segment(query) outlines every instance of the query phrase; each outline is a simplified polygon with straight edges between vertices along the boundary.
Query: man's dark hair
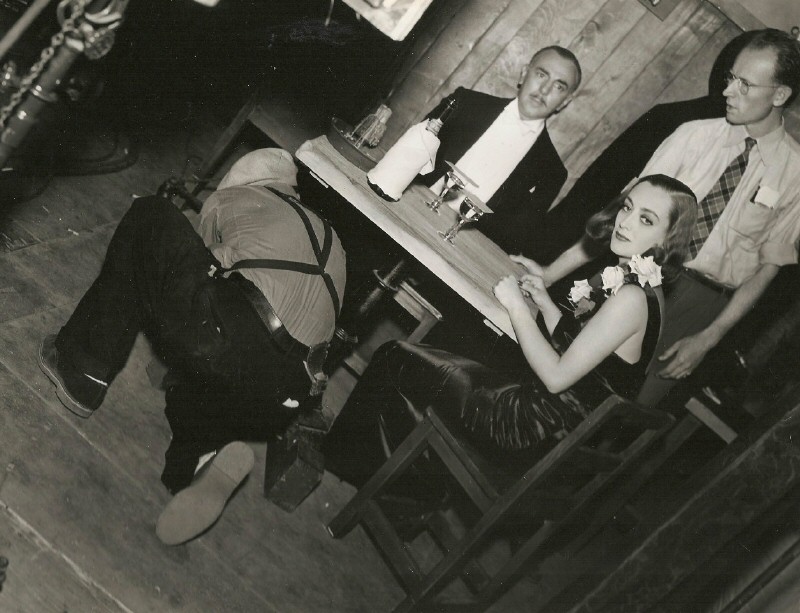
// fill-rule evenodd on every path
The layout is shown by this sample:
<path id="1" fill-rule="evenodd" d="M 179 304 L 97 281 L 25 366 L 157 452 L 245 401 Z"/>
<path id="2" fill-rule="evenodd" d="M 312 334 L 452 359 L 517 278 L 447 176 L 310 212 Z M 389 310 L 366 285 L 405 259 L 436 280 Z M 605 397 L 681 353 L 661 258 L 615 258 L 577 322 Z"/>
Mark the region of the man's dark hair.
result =
<path id="1" fill-rule="evenodd" d="M 772 28 L 756 31 L 744 49 L 772 49 L 776 54 L 776 57 L 774 80 L 780 84 L 791 88 L 792 92 L 784 106 L 788 107 L 797 97 L 800 92 L 800 42 L 793 37 L 789 33 Z"/>
<path id="2" fill-rule="evenodd" d="M 582 70 L 579 61 L 573 52 L 566 48 L 556 45 L 552 45 L 540 49 L 533 55 L 529 63 L 533 63 L 534 59 L 544 52 L 548 51 L 552 51 L 573 64 L 576 70 L 577 76 L 577 81 L 572 91 L 577 90 L 582 78 Z"/>

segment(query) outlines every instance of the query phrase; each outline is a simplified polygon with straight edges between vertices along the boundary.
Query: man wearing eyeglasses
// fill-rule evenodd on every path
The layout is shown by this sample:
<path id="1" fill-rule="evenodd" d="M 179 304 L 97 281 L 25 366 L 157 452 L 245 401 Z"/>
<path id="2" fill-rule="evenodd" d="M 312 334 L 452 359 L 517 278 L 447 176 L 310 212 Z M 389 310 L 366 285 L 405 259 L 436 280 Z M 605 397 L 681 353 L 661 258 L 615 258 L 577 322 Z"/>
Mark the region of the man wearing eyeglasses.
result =
<path id="1" fill-rule="evenodd" d="M 684 271 L 668 294 L 664 327 L 656 355 L 639 400 L 646 404 L 655 404 L 680 380 L 688 376 L 729 330 L 749 312 L 783 265 L 797 262 L 797 246 L 800 235 L 800 145 L 783 128 L 783 114 L 800 92 L 800 44 L 785 32 L 771 29 L 758 31 L 739 54 L 725 80 L 726 118 L 688 122 L 679 127 L 655 152 L 641 174 L 663 173 L 681 180 L 693 189 L 699 202 L 698 219 Z M 546 268 L 525 260 L 531 272 L 540 272 L 549 284 L 591 260 L 582 243 L 577 243 Z"/>

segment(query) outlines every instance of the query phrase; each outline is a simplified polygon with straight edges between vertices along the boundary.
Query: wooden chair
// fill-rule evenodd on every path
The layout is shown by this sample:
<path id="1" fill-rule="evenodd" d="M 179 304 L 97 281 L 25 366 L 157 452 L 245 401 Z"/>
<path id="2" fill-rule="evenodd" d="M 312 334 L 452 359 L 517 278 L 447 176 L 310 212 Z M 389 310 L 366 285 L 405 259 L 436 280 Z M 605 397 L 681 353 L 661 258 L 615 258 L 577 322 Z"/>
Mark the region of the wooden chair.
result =
<path id="1" fill-rule="evenodd" d="M 664 433 L 674 421 L 669 414 L 647 409 L 613 394 L 548 453 L 509 485 L 500 482 L 494 472 L 486 469 L 488 462 L 450 429 L 434 409 L 429 408 L 424 419 L 327 527 L 334 538 L 343 536 L 359 523 L 367 529 L 398 577 L 407 595 L 395 611 L 437 610 L 481 611 L 489 606 L 511 585 L 519 572 L 538 551 L 545 560 L 558 536 L 558 544 L 567 547 L 588 530 L 595 530 L 607 522 L 625 500 L 610 505 L 607 500 L 596 510 L 591 502 L 607 491 L 616 478 L 640 458 L 650 444 Z M 424 452 L 435 452 L 453 477 L 479 510 L 479 519 L 460 536 L 437 513 L 428 527 L 444 551 L 443 557 L 429 573 L 424 573 L 376 501 L 376 496 L 399 476 Z M 512 514 L 518 515 L 524 513 L 527 525 L 538 526 L 496 573 L 490 577 L 476 559 L 483 547 Z M 460 574 L 472 593 L 467 602 L 446 603 L 436 597 Z"/>

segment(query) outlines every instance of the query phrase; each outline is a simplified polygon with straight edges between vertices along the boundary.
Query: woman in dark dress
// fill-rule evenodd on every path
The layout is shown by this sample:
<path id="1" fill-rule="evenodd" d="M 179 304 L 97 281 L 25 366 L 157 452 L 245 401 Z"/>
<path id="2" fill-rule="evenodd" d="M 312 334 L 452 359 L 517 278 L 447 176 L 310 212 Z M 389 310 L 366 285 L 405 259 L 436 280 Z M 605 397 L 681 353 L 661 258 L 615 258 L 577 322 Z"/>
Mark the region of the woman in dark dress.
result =
<path id="1" fill-rule="evenodd" d="M 668 278 L 683 263 L 696 217 L 696 200 L 690 189 L 675 179 L 656 174 L 642 179 L 587 223 L 587 241 L 607 246 L 620 259 L 616 267 L 609 267 L 588 281 L 577 282 L 570 292 L 567 308 L 560 308 L 550 297 L 540 276 L 503 277 L 493 289 L 498 301 L 506 308 L 521 349 L 532 370 L 527 380 L 519 381 L 469 359 L 430 347 L 390 341 L 378 350 L 326 437 L 324 448 L 327 468 L 353 485 L 362 486 L 422 418 L 429 405 L 498 466 L 528 466 L 573 429 L 611 392 L 630 398 L 635 397 L 655 348 L 661 322 L 661 266 Z M 536 269 L 535 263 L 520 257 L 511 257 L 531 271 Z M 418 495 L 419 483 L 412 475 L 407 484 Z"/>

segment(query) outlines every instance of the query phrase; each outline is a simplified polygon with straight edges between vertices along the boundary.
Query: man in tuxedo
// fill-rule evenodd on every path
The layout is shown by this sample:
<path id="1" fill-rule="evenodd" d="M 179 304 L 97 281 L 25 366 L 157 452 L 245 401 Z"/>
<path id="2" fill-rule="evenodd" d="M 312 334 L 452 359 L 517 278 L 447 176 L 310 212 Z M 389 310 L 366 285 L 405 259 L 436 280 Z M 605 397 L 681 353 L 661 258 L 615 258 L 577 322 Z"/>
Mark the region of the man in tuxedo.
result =
<path id="1" fill-rule="evenodd" d="M 434 170 L 423 179 L 435 191 L 441 187 L 444 175 L 448 169 L 446 161 L 453 163 L 479 186 L 470 189 L 495 212 L 483 218 L 477 228 L 509 253 L 538 257 L 544 252 L 548 239 L 544 227 L 544 217 L 567 178 L 567 172 L 547 132 L 546 119 L 564 109 L 572 99 L 581 79 L 581 69 L 577 59 L 572 52 L 562 47 L 550 46 L 540 50 L 534 55 L 522 76 L 517 97 L 509 99 L 461 88 L 445 99 L 430 113 L 429 117 L 438 116 L 450 98 L 454 98 L 457 105 L 455 112 L 445 122 L 439 134 L 441 142 Z"/>

